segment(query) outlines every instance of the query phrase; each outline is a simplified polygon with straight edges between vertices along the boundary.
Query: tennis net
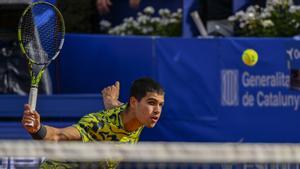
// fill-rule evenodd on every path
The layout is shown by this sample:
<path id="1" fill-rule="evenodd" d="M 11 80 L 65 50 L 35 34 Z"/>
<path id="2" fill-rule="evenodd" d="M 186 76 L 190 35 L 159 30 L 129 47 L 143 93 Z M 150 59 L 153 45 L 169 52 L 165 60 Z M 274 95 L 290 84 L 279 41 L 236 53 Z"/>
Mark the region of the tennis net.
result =
<path id="1" fill-rule="evenodd" d="M 63 142 L 55 143 L 56 142 L 33 141 L 6 141 L 0 141 L 0 157 L 2 161 L 1 165 L 10 164 L 29 167 L 26 164 L 26 159 L 30 159 L 32 164 L 32 168 L 37 167 L 45 159 L 50 160 L 75 162 L 84 163 L 88 163 L 111 160 L 120 162 L 119 168 L 198 168 L 209 169 L 213 168 L 236 169 L 253 169 L 257 168 L 268 169 L 298 169 L 300 165 L 300 144 L 258 144 L 236 143 L 192 143 L 160 142 L 144 142 L 134 145 L 124 144 L 102 143 Z M 11 162 L 2 162 L 9 159 Z"/>

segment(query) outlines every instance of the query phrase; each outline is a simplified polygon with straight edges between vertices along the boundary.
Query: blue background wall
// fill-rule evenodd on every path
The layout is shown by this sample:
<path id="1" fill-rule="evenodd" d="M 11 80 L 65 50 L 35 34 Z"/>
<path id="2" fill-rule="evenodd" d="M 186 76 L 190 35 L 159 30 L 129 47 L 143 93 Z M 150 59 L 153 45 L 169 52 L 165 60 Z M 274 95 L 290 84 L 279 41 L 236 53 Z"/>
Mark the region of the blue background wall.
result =
<path id="1" fill-rule="evenodd" d="M 166 88 L 166 102 L 161 119 L 155 129 L 147 129 L 143 132 L 141 140 L 162 141 L 183 141 L 236 142 L 240 141 L 249 142 L 300 142 L 300 123 L 297 122 L 300 117 L 300 92 L 289 89 L 289 70 L 287 66 L 288 59 L 292 62 L 292 66 L 296 66 L 299 59 L 300 43 L 293 39 L 250 39 L 237 38 L 227 39 L 195 39 L 144 37 L 124 37 L 80 35 L 68 34 L 59 61 L 54 64 L 52 68 L 56 67 L 56 71 L 59 76 L 52 79 L 56 79 L 54 87 L 61 95 L 47 96 L 40 96 L 38 102 L 38 109 L 41 113 L 45 123 L 60 126 L 65 126 L 76 122 L 84 114 L 102 109 L 101 98 L 99 94 L 102 88 L 113 83 L 118 79 L 121 83 L 121 100 L 125 103 L 128 96 L 128 91 L 132 81 L 140 76 L 150 76 L 157 80 Z M 1 138 L 29 138 L 17 121 L 21 119 L 22 105 L 27 101 L 27 97 L 13 96 L 0 96 L 0 113 L 3 125 L 13 130 L 9 135 L 3 128 Z M 242 62 L 241 57 L 243 51 L 248 48 L 255 49 L 259 55 L 259 61 L 255 66 L 249 67 Z M 14 127 L 9 127 L 12 123 Z"/>

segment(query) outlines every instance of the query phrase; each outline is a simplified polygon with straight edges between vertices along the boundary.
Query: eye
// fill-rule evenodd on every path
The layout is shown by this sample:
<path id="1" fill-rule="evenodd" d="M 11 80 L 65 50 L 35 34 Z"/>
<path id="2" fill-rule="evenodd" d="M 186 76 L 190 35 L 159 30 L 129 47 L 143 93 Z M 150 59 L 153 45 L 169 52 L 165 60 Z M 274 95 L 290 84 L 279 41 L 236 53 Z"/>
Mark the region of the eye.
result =
<path id="1" fill-rule="evenodd" d="M 148 104 L 153 106 L 157 104 L 153 101 L 149 101 Z"/>

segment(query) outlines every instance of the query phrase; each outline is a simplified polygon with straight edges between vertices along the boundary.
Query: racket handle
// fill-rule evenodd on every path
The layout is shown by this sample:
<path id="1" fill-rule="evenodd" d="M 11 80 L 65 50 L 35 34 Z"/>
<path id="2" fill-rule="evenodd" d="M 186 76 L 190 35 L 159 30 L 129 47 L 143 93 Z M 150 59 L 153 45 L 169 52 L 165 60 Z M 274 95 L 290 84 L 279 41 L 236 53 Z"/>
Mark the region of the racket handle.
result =
<path id="1" fill-rule="evenodd" d="M 38 90 L 39 89 L 35 87 L 31 87 L 30 89 L 29 98 L 28 102 L 31 107 L 31 111 L 35 111 L 36 109 L 36 105 Z"/>
<path id="2" fill-rule="evenodd" d="M 30 89 L 29 98 L 28 102 L 31 107 L 31 111 L 35 111 L 36 109 L 36 103 L 37 99 L 38 89 L 37 87 L 31 87 Z M 33 127 L 34 125 L 34 121 L 30 121 L 32 122 L 26 124 L 24 125 L 29 126 Z"/>

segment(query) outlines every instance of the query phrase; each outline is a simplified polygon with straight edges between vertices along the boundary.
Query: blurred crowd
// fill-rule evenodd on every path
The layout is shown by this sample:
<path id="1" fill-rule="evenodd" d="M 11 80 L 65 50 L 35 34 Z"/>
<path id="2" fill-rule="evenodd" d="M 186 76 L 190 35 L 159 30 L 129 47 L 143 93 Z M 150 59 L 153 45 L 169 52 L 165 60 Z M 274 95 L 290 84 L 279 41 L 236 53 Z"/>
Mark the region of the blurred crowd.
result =
<path id="1" fill-rule="evenodd" d="M 182 27 L 188 27 L 188 29 L 183 29 L 181 35 L 186 37 L 188 33 L 185 32 L 193 32 L 188 36 L 199 36 L 200 34 L 194 22 L 190 17 L 191 12 L 196 10 L 200 16 L 208 34 L 212 36 L 234 36 L 234 25 L 227 18 L 233 15 L 240 10 L 244 10 L 251 5 L 256 6 L 265 7 L 269 4 L 275 3 L 279 1 L 286 1 L 291 4 L 300 5 L 300 0 L 177 0 L 172 2 L 167 1 L 149 0 L 145 1 L 139 0 L 128 0 L 124 1 L 110 0 L 80 0 L 76 1 L 68 0 L 57 0 L 57 4 L 62 11 L 67 23 L 67 28 L 69 32 L 73 32 L 98 33 L 105 34 L 109 32 L 108 29 L 112 29 L 117 26 L 121 29 L 127 26 L 121 23 L 123 23 L 134 18 L 138 18 L 146 7 L 153 7 L 157 12 L 160 9 L 167 9 L 171 11 L 175 11 L 182 8 Z M 149 17 L 149 22 L 155 22 L 155 19 Z M 155 35 L 157 34 L 149 32 L 149 35 Z M 159 15 L 154 13 L 153 17 Z"/>

